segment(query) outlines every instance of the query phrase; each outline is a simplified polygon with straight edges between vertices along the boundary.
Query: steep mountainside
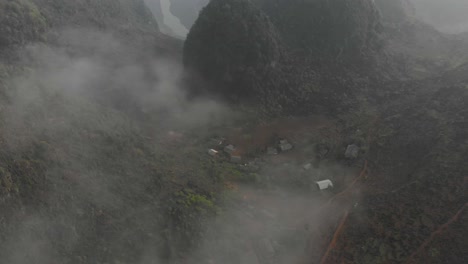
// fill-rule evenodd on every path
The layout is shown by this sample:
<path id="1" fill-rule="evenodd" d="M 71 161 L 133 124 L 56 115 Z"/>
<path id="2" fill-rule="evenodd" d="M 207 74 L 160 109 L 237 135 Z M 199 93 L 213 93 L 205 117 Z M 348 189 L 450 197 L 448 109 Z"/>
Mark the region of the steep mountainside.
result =
<path id="1" fill-rule="evenodd" d="M 105 1 L 93 2 L 80 0 L 74 1 L 17 0 L 1 2 L 1 7 L 3 23 L 11 26 L 2 28 L 5 32 L 1 35 L 5 39 L 3 43 L 19 43 L 19 34 L 27 35 L 22 38 L 30 41 L 37 39 L 39 34 L 44 32 L 46 28 L 59 29 L 65 27 L 87 27 L 105 30 L 110 30 L 118 32 L 136 32 L 140 31 L 139 34 L 158 34 L 158 29 L 157 24 L 151 14 L 142 1 L 138 0 L 124 1 Z"/>
<path id="2" fill-rule="evenodd" d="M 257 100 L 267 104 L 270 110 L 300 112 L 308 111 L 316 106 L 320 105 L 325 109 L 333 111 L 338 107 L 345 107 L 345 97 L 353 101 L 353 90 L 344 85 L 352 76 L 375 68 L 377 54 L 381 47 L 381 26 L 379 13 L 372 1 L 362 0 L 351 4 L 346 1 L 265 1 L 217 0 L 211 2 L 203 11 L 189 34 L 184 49 L 184 63 L 192 70 L 213 83 L 213 89 L 221 91 L 217 94 L 240 95 L 262 95 Z M 328 82 L 327 88 L 319 89 L 318 82 Z M 362 86 L 357 81 L 351 85 Z"/>
<path id="3" fill-rule="evenodd" d="M 440 74 L 445 71 L 458 67 L 468 59 L 466 42 L 461 37 L 440 32 L 424 22 L 419 21 L 411 1 L 391 0 L 389 1 L 376 1 L 377 6 L 383 17 L 383 22 L 385 26 L 385 50 L 389 56 L 398 66 L 403 78 L 425 78 Z"/>
<path id="4" fill-rule="evenodd" d="M 283 86 L 268 85 L 269 91 L 288 87 L 287 100 L 281 101 L 273 97 L 266 97 L 284 110 L 283 114 L 295 114 L 291 105 L 310 106 L 303 113 L 317 112 L 316 106 L 322 104 L 340 117 L 347 132 L 344 137 L 366 149 L 360 161 L 369 165 L 370 171 L 363 170 L 358 180 L 360 192 L 352 189 L 337 195 L 336 199 L 341 201 L 360 194 L 363 198 L 344 214 L 344 233 L 337 229 L 335 237 L 328 235 L 331 241 L 328 261 L 321 263 L 443 263 L 445 258 L 451 263 L 462 263 L 465 258 L 466 230 L 460 230 L 467 213 L 468 189 L 466 178 L 467 167 L 463 159 L 468 150 L 466 127 L 467 113 L 466 52 L 468 45 L 462 38 L 444 34 L 414 18 L 412 7 L 405 1 L 382 2 L 375 1 L 253 1 L 278 32 L 278 41 L 283 49 L 284 59 L 279 61 L 280 77 L 276 84 L 283 82 Z M 184 53 L 185 59 L 192 60 L 188 53 L 197 39 L 199 46 L 207 45 L 205 54 L 224 45 L 232 48 L 231 39 L 226 37 L 215 43 L 199 36 L 217 35 L 213 29 L 200 21 L 210 21 L 212 14 L 203 12 L 198 20 L 199 26 L 186 44 Z M 314 78 L 294 78 L 292 73 L 315 73 Z M 225 10 L 229 10 L 229 4 L 237 1 L 212 1 L 225 4 Z M 310 246 L 320 248 L 317 252 L 324 252 L 323 243 Z M 197 64 L 188 64 L 196 71 L 203 72 Z M 312 248 L 309 259 L 317 259 Z M 446 240 L 451 233 L 453 241 Z M 298 94 L 307 99 L 300 100 Z M 204 61 L 201 55 L 197 61 Z"/>
<path id="5" fill-rule="evenodd" d="M 381 102 L 378 113 L 369 116 L 364 123 L 370 124 L 367 139 L 370 143 L 368 159 L 372 170 L 362 182 L 363 199 L 347 220 L 345 230 L 337 241 L 328 263 L 344 262 L 350 263 L 463 263 L 467 256 L 465 248 L 467 231 L 465 225 L 468 214 L 468 186 L 466 176 L 468 169 L 463 157 L 468 153 L 468 139 L 466 131 L 468 116 L 465 105 L 468 99 L 467 83 L 461 72 L 467 73 L 466 67 L 462 67 L 447 75 L 422 81 L 398 82 L 384 87 L 388 90 L 394 90 L 394 95 Z"/>
<path id="6" fill-rule="evenodd" d="M 76 1 L 36 0 L 12 0 L 0 2 L 0 19 L 2 23 L 0 38 L 0 77 L 4 77 L 26 66 L 30 66 L 35 62 L 25 58 L 23 48 L 28 44 L 34 44 L 41 43 L 47 45 L 54 45 L 59 48 L 68 45 L 67 41 L 72 41 L 75 47 L 71 48 L 75 54 L 85 53 L 101 45 L 108 45 L 109 54 L 116 48 L 110 43 L 105 43 L 109 34 L 113 35 L 130 47 L 133 55 L 140 54 L 143 61 L 146 55 L 141 54 L 141 50 L 146 50 L 151 54 L 158 54 L 171 57 L 179 56 L 182 42 L 164 35 L 159 32 L 157 24 L 149 9 L 145 6 L 143 0 L 117 1 L 88 1 L 80 0 Z M 96 45 L 84 44 L 88 40 L 85 38 L 94 38 Z M 84 45 L 78 49 L 78 42 Z M 4 84 L 4 80 L 0 80 L 0 86 Z M 121 61 L 126 60 L 122 56 Z"/>
<path id="7" fill-rule="evenodd" d="M 1 17 L 3 25 L 9 25 L 2 28 L 4 34 L 1 34 L 0 44 L 7 48 L 32 41 L 55 42 L 63 29 L 84 28 L 115 34 L 130 41 L 137 43 L 141 42 L 145 45 L 153 45 L 154 49 L 158 49 L 164 52 L 171 52 L 175 54 L 181 43 L 165 36 L 160 33 L 156 22 L 151 12 L 145 5 L 143 0 L 113 1 L 109 0 L 99 1 L 89 1 L 79 0 L 75 1 L 43 0 L 13 0 L 0 3 L 0 12 L 5 13 Z M 8 53 L 3 49 L 3 53 Z"/>
<path id="8" fill-rule="evenodd" d="M 144 31 L 155 33 L 158 32 L 157 25 L 154 19 L 142 0 L 122 0 L 112 1 L 108 0 L 100 1 L 91 1 L 79 0 L 75 1 L 41 0 L 30 0 L 36 4 L 47 19 L 49 24 L 54 27 L 69 26 L 86 26 L 104 29 L 123 30 L 130 29 L 134 30 L 138 29 Z"/>
<path id="9" fill-rule="evenodd" d="M 409 19 L 413 19 L 414 21 L 416 15 L 416 11 L 414 7 L 409 0 L 376 0 L 375 2 L 380 12 L 381 12 L 382 18 L 385 23 L 395 24 L 399 24 L 403 23 Z"/>
<path id="10" fill-rule="evenodd" d="M 349 1 L 336 0 L 330 1 L 315 0 L 301 1 L 297 0 L 289 1 L 283 0 L 267 1 L 257 0 L 262 9 L 267 13 L 281 33 L 284 40 L 294 49 L 298 49 L 306 53 L 310 53 L 314 56 L 347 61 L 365 58 L 378 49 L 379 43 L 379 34 L 381 30 L 380 18 L 374 2 L 369 0 Z"/>
<path id="11" fill-rule="evenodd" d="M 154 122 L 139 122 L 148 118 L 143 112 L 162 108 L 159 91 L 164 88 L 176 95 L 178 85 L 165 73 L 171 66 L 167 58 L 180 58 L 180 42 L 160 34 L 152 16 L 140 0 L 116 1 L 74 1 L 10 0 L 0 2 L 1 40 L 0 57 L 0 207 L 2 212 L 0 228 L 0 262 L 17 264 L 30 263 L 46 264 L 55 263 L 125 263 L 144 262 L 145 257 L 158 259 L 164 254 L 172 254 L 164 248 L 170 239 L 159 234 L 162 228 L 171 233 L 171 242 L 179 233 L 170 227 L 170 212 L 178 208 L 176 201 L 188 199 L 183 190 L 157 174 L 170 175 L 163 171 L 170 167 L 185 170 L 160 143 L 166 132 L 160 127 L 147 134 L 146 126 Z M 197 165 L 186 163 L 193 174 Z M 161 199 L 167 199 L 164 206 L 157 205 Z M 191 191 L 192 197 L 206 198 Z M 162 127 L 163 121 L 159 118 L 155 123 Z M 164 100 L 169 101 L 168 93 L 164 93 Z M 184 209 L 177 215 L 183 218 Z M 158 234 L 156 239 L 151 238 L 153 233 Z M 145 252 L 149 246 L 155 250 Z M 166 110 L 163 118 L 169 118 Z"/>
<path id="12" fill-rule="evenodd" d="M 0 4 L 0 22 L 2 26 L 0 29 L 0 48 L 3 49 L 16 45 L 24 44 L 30 41 L 42 39 L 42 35 L 45 32 L 47 25 L 45 17 L 40 12 L 37 6 L 33 2 L 27 1 L 2 1 Z"/>
<path id="13" fill-rule="evenodd" d="M 218 94 L 233 98 L 258 96 L 263 91 L 262 82 L 273 77 L 276 65 L 280 63 L 282 52 L 282 47 L 277 32 L 266 15 L 249 1 L 245 0 L 214 0 L 204 9 L 187 37 L 184 48 L 184 63 L 186 67 L 199 73 L 208 80 L 213 82 L 213 91 Z"/>

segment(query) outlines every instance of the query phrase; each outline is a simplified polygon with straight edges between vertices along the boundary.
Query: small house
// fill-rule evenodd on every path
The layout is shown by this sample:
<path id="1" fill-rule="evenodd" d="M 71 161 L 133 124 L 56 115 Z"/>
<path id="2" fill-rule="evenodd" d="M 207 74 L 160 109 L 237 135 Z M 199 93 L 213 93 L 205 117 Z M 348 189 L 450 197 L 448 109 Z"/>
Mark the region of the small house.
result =
<path id="1" fill-rule="evenodd" d="M 319 190 L 324 190 L 329 188 L 333 188 L 333 184 L 331 180 L 327 179 L 328 180 L 317 181 L 316 184 Z"/>
<path id="2" fill-rule="evenodd" d="M 303 165 L 303 169 L 306 170 L 310 170 L 312 168 L 312 164 L 310 163 L 306 163 L 308 164 Z"/>
<path id="3" fill-rule="evenodd" d="M 294 147 L 291 144 L 286 141 L 286 143 L 282 144 L 279 145 L 279 147 L 282 152 L 287 151 L 292 149 Z"/>
<path id="4" fill-rule="evenodd" d="M 360 149 L 357 145 L 353 144 L 352 145 L 348 145 L 345 152 L 345 157 L 349 159 L 354 159 L 358 157 Z"/>
<path id="5" fill-rule="evenodd" d="M 216 156 L 218 153 L 219 152 L 213 149 L 209 149 L 208 152 L 208 154 L 212 156 Z"/>
<path id="6" fill-rule="evenodd" d="M 235 147 L 232 145 L 226 145 L 228 146 L 224 147 L 224 152 L 228 153 L 226 154 L 231 154 L 235 151 Z"/>

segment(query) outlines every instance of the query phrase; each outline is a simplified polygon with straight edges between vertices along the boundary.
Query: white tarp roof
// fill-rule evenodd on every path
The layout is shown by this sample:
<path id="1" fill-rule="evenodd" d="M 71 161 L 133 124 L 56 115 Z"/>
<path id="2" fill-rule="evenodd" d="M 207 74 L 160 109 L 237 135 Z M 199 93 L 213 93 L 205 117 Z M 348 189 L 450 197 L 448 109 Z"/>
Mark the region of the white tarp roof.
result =
<path id="1" fill-rule="evenodd" d="M 213 149 L 209 149 L 208 152 L 209 155 L 214 156 L 218 154 L 218 151 L 217 151 Z"/>
<path id="2" fill-rule="evenodd" d="M 334 187 L 333 186 L 333 182 L 332 184 L 331 180 L 327 179 L 328 180 L 317 181 L 316 183 L 319 189 L 322 190 L 326 189 Z"/>

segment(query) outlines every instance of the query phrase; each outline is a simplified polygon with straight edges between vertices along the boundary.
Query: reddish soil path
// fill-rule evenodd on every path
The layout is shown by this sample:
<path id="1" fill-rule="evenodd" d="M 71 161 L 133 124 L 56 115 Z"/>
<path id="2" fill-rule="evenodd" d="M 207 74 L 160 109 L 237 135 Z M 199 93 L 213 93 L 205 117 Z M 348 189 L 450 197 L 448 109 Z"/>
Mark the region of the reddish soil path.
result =
<path id="1" fill-rule="evenodd" d="M 323 264 L 325 264 L 328 259 L 330 252 L 334 249 L 335 249 L 337 242 L 342 232 L 343 232 L 346 221 L 348 218 L 349 214 L 350 213 L 346 210 L 344 215 L 334 234 L 332 239 L 325 253 L 322 258 L 320 263 Z"/>
<path id="2" fill-rule="evenodd" d="M 329 209 L 333 205 L 337 205 L 336 209 L 330 209 L 333 210 L 343 210 L 343 206 L 345 207 L 343 215 L 340 222 L 335 230 L 334 234 L 324 253 L 321 258 L 320 263 L 324 264 L 331 260 L 329 260 L 330 254 L 336 247 L 339 241 L 341 235 L 345 230 L 346 226 L 346 222 L 349 216 L 350 208 L 352 204 L 352 200 L 346 201 L 348 200 L 340 199 L 340 203 L 337 202 L 338 198 L 346 198 L 348 194 L 352 194 L 353 188 L 356 184 L 368 174 L 368 163 L 366 159 L 363 166 L 363 167 L 357 177 L 341 192 L 335 195 L 329 199 L 325 203 L 320 206 L 318 210 L 325 212 L 324 209 Z M 309 263 L 316 263 L 316 261 L 309 256 L 305 256 L 298 262 L 302 264 Z M 309 247 L 307 254 L 314 251 L 312 244 L 310 248 Z M 308 219 L 303 218 L 300 222 L 308 221 Z"/>
<path id="3" fill-rule="evenodd" d="M 348 218 L 349 214 L 349 210 L 345 210 L 344 216 L 343 217 L 335 232 L 331 241 L 325 253 L 322 258 L 320 263 L 323 264 L 327 263 L 327 261 L 329 257 L 331 251 L 336 248 L 336 245 L 340 237 L 344 230 L 346 221 Z M 332 197 L 333 198 L 329 199 L 327 203 L 322 206 L 326 207 L 330 205 L 334 201 L 338 198 L 343 196 L 351 192 L 355 184 L 366 175 L 367 175 L 368 169 L 368 162 L 369 161 L 365 160 L 363 168 L 360 173 L 359 176 L 354 179 L 354 180 L 346 189 Z"/>
<path id="4" fill-rule="evenodd" d="M 437 236 L 441 234 L 446 230 L 447 230 L 452 223 L 457 222 L 460 217 L 460 216 L 464 210 L 468 207 L 468 203 L 466 203 L 449 221 L 441 226 L 435 231 L 434 231 L 428 239 L 411 255 L 410 256 L 405 263 L 410 264 L 417 263 L 415 259 L 415 257 L 417 257 Z"/>

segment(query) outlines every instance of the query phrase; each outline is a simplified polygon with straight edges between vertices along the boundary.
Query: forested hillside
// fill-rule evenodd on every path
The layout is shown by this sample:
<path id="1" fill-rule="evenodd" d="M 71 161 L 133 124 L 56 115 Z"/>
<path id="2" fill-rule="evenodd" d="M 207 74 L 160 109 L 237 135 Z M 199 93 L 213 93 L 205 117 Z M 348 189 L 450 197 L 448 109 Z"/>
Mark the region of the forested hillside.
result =
<path id="1" fill-rule="evenodd" d="M 196 18 L 185 42 L 160 33 L 160 13 L 150 11 L 143 0 L 0 0 L 0 212 L 0 263 L 22 264 L 31 263 L 195 264 L 208 263 L 238 264 L 331 263 L 464 263 L 466 259 L 468 203 L 467 162 L 468 42 L 466 36 L 442 33 L 418 18 L 418 9 L 405 0 L 211 0 L 198 16 L 179 1 L 173 0 L 171 9 L 187 26 Z"/>

